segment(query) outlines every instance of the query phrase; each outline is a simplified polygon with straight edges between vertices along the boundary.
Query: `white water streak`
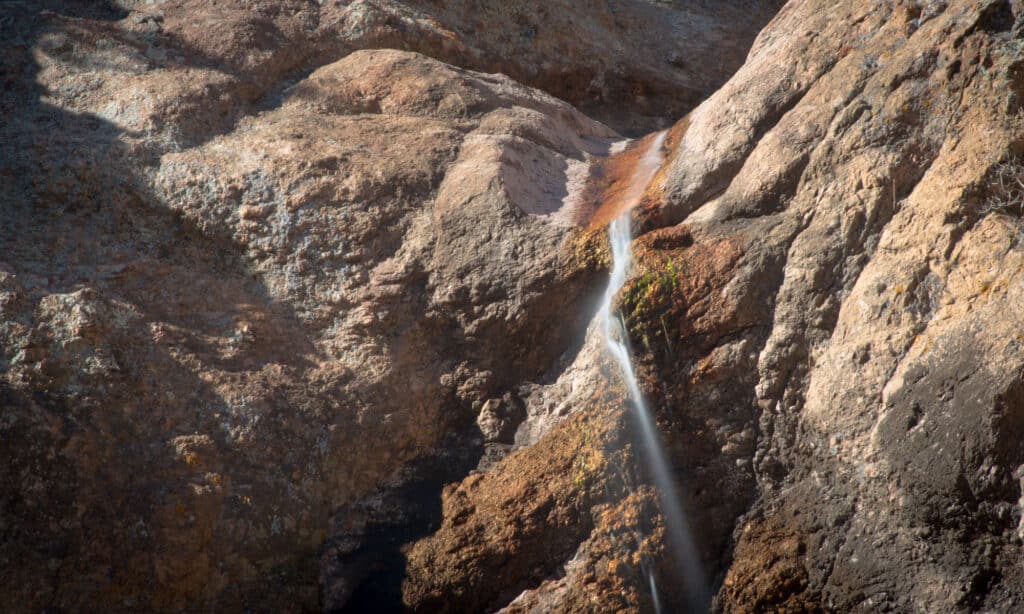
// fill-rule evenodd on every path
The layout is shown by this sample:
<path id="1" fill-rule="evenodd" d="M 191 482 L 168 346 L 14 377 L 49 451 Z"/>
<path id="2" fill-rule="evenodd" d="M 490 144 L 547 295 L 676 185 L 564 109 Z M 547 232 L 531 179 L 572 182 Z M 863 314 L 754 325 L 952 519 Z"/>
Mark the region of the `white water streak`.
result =
<path id="1" fill-rule="evenodd" d="M 670 549 L 683 575 L 682 583 L 691 611 L 706 611 L 709 603 L 708 591 L 695 546 L 681 503 L 673 473 L 656 426 L 640 390 L 632 364 L 627 335 L 621 319 L 612 312 L 612 302 L 625 283 L 632 267 L 631 238 L 631 210 L 638 202 L 661 164 L 661 149 L 667 132 L 662 132 L 656 136 L 638 162 L 625 200 L 626 206 L 622 214 L 609 225 L 609 236 L 613 261 L 613 266 L 601 311 L 603 330 L 609 352 L 620 367 L 632 404 L 632 414 L 639 441 L 637 442 L 647 470 L 659 493 Z M 660 610 L 659 596 L 652 574 L 648 576 L 656 609 Z"/>

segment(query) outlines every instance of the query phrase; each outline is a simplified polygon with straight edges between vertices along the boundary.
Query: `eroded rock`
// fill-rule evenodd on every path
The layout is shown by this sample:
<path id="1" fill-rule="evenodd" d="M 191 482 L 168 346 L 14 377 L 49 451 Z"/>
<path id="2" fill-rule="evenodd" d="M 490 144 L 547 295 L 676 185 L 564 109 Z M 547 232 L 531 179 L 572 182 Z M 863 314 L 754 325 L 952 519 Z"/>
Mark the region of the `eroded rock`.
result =
<path id="1" fill-rule="evenodd" d="M 789 2 L 758 37 L 743 67 L 719 89 L 777 3 L 547 5 L 533 12 L 507 3 L 158 3 L 5 3 L 0 18 L 5 43 L 0 154 L 0 437 L 3 441 L 0 596 L 16 609 L 340 609 L 374 603 L 417 610 L 640 611 L 654 607 L 649 576 L 669 608 L 685 603 L 650 489 L 635 469 L 621 392 L 590 320 L 605 264 L 600 195 L 622 181 L 606 157 L 620 137 L 555 95 L 628 133 L 680 119 L 665 138 L 668 158 L 635 213 L 637 269 L 617 301 L 627 320 L 641 384 L 668 442 L 705 567 L 720 589 L 714 608 L 724 611 L 1019 610 L 1022 479 L 1021 222 L 998 182 L 1006 168 L 1023 168 L 1018 2 Z"/>

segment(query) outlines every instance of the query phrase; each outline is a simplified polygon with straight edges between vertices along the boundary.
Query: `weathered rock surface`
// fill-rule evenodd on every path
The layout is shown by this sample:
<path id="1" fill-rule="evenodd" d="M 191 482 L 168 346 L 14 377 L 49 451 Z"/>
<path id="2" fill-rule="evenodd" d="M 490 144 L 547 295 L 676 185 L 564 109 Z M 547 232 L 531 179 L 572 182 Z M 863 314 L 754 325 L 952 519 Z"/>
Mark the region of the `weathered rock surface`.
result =
<path id="1" fill-rule="evenodd" d="M 604 278 L 603 230 L 637 149 L 605 159 L 630 134 L 678 121 L 665 138 L 666 161 L 635 213 L 637 269 L 617 301 L 627 324 L 642 385 L 664 435 L 720 611 L 1017 611 L 1024 601 L 1021 552 L 1024 461 L 1023 183 L 1024 179 L 1024 8 L 1016 1 L 883 2 L 791 0 L 753 42 L 778 2 L 549 3 L 540 8 L 505 2 L 167 2 L 7 2 L 1 7 L 0 254 L 0 605 L 10 611 L 225 610 L 650 611 L 655 597 L 670 610 L 686 604 L 652 491 L 636 468 L 628 412 L 592 317 Z"/>
<path id="2" fill-rule="evenodd" d="M 533 390 L 551 385 L 587 322 L 600 282 L 599 235 L 581 226 L 589 204 L 571 196 L 588 175 L 589 160 L 622 138 L 552 94 L 595 110 L 621 130 L 641 130 L 687 111 L 734 70 L 775 3 L 658 5 L 639 2 L 529 6 L 504 3 L 354 2 L 6 2 L 0 8 L 3 84 L 0 131 L 0 393 L 3 460 L 0 481 L 0 600 L 5 610 L 240 609 L 308 610 L 346 605 L 365 578 L 388 566 L 396 535 L 410 541 L 440 522 L 441 487 L 509 453 Z M 558 492 L 574 523 L 558 553 L 574 551 L 590 504 Z M 719 59 L 713 71 L 693 69 L 714 51 Z M 547 94 L 503 76 L 465 70 L 503 71 Z"/>
<path id="3" fill-rule="evenodd" d="M 712 391 L 726 400 L 715 419 L 727 423 L 753 410 L 756 449 L 745 443 L 733 479 L 753 470 L 758 500 L 735 526 L 737 543 L 717 606 L 726 611 L 1015 611 L 1023 598 L 1020 546 L 1022 441 L 1020 318 L 1020 200 L 1007 208 L 998 177 L 1007 164 L 1019 177 L 1021 140 L 1020 5 L 1011 2 L 861 3 L 790 2 L 759 37 L 743 70 L 677 127 L 678 143 L 652 192 L 647 227 L 682 222 L 671 231 L 693 235 L 691 252 L 728 243 L 737 253 L 721 298 L 738 314 L 734 323 L 725 308 L 706 312 L 685 293 L 690 280 L 702 278 L 701 266 L 679 267 L 682 292 L 666 291 L 665 307 L 639 317 L 638 334 L 658 335 L 653 316 L 669 317 L 668 339 L 694 350 L 706 337 L 700 326 L 710 315 L 727 319 L 711 329 L 728 335 L 686 368 L 654 346 L 646 357 L 662 382 L 689 373 L 705 381 L 705 370 L 737 373 Z M 683 424 L 719 400 L 692 395 L 683 403 L 668 403 Z M 693 452 L 684 452 L 676 463 L 685 467 Z M 651 385 L 653 398 L 672 398 Z M 684 473 L 699 484 L 699 468 Z M 722 457 L 736 449 L 723 440 Z"/>
<path id="4" fill-rule="evenodd" d="M 688 498 L 688 508 L 708 571 L 721 581 L 714 608 L 724 611 L 1016 611 L 1024 598 L 1021 568 L 1022 381 L 1020 300 L 1021 166 L 1021 6 L 1011 2 L 855 3 L 791 2 L 759 37 L 743 70 L 669 132 L 669 161 L 650 188 L 636 225 L 647 232 L 634 243 L 640 268 L 619 299 L 631 331 L 647 395 L 656 405 Z M 508 610 L 595 610 L 645 607 L 640 602 L 618 603 L 580 573 L 606 538 L 594 530 L 558 573 L 513 601 Z M 410 554 L 473 532 L 473 516 L 420 541 Z M 471 548 L 486 548 L 474 561 L 483 565 L 496 549 L 479 540 Z M 673 587 L 673 570 L 661 567 L 661 586 Z M 453 586 L 461 586 L 461 572 L 443 572 Z M 431 586 L 436 576 L 423 572 L 418 581 Z"/>
<path id="5" fill-rule="evenodd" d="M 572 103 L 588 114 L 625 133 L 638 133 L 663 127 L 698 104 L 739 68 L 748 52 L 753 37 L 784 3 L 780 0 L 745 0 L 726 2 L 699 0 L 580 2 L 561 0 L 531 6 L 499 0 L 460 0 L 452 3 L 417 0 L 410 2 L 353 3 L 344 13 L 345 35 L 366 26 L 372 34 L 357 42 L 358 46 L 384 44 L 398 48 L 420 50 L 451 63 L 489 72 L 500 72 Z"/>

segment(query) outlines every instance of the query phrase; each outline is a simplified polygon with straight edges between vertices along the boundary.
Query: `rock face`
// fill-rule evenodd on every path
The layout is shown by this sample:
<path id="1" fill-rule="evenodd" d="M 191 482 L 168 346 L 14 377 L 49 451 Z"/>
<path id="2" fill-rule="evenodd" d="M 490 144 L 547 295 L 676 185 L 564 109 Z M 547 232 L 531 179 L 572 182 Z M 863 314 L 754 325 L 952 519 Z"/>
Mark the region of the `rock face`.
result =
<path id="1" fill-rule="evenodd" d="M 757 500 L 735 526 L 736 544 L 717 604 L 722 610 L 1014 611 L 1022 606 L 1020 553 L 1022 425 L 1019 295 L 1020 193 L 1006 187 L 1008 177 L 1021 177 L 1020 6 L 1010 2 L 852 3 L 790 2 L 759 37 L 746 64 L 733 79 L 679 125 L 677 145 L 653 192 L 644 224 L 693 236 L 684 253 L 706 250 L 732 254 L 721 296 L 727 307 L 706 311 L 686 293 L 690 279 L 703 277 L 702 268 L 679 267 L 682 284 L 639 315 L 637 332 L 658 336 L 654 314 L 678 325 L 665 333 L 696 348 L 710 317 L 727 319 L 711 326 L 716 335 L 736 330 L 689 366 L 652 350 L 644 358 L 662 381 L 685 374 L 698 386 L 716 371 L 730 374 L 730 384 L 667 406 L 683 424 L 719 402 L 716 422 L 754 418 L 755 441 L 743 438 L 735 476 L 756 478 Z M 728 458 L 737 448 L 724 438 L 721 453 Z M 648 235 L 655 248 L 665 230 Z"/>
<path id="2" fill-rule="evenodd" d="M 623 137 L 554 96 L 594 109 L 622 131 L 669 122 L 725 80 L 776 7 L 769 1 L 742 6 L 566 3 L 541 7 L 503 3 L 289 2 L 9 2 L 0 7 L 3 83 L 0 105 L 0 426 L 3 454 L 0 496 L 0 601 L 6 610 L 330 609 L 358 603 L 367 593 L 363 580 L 394 568 L 395 540 L 414 541 L 442 521 L 441 487 L 498 461 L 511 449 L 529 408 L 548 416 L 539 400 L 587 324 L 601 281 L 600 234 L 585 228 L 590 203 L 576 197 L 594 159 Z M 588 530 L 593 504 L 562 492 L 557 481 L 549 489 L 567 507 L 564 540 L 510 571 L 509 587 L 528 588 L 538 560 L 545 576 Z M 688 68 L 714 52 L 722 59 L 712 72 Z M 557 421 L 555 416 L 530 422 L 537 438 Z"/>
<path id="3" fill-rule="evenodd" d="M 1024 7 L 1015 1 L 884 2 L 801 0 L 778 2 L 402 2 L 53 2 L 4 2 L 0 144 L 0 603 L 7 610 L 540 611 L 676 611 L 688 603 L 666 542 L 657 497 L 637 467 L 628 411 L 594 317 L 608 262 L 603 231 L 642 143 L 625 147 L 621 137 L 668 125 L 663 165 L 634 213 L 636 269 L 618 298 L 644 393 L 658 416 L 718 611 L 1017 611 L 1023 606 L 1024 356 L 1024 221 Z"/>

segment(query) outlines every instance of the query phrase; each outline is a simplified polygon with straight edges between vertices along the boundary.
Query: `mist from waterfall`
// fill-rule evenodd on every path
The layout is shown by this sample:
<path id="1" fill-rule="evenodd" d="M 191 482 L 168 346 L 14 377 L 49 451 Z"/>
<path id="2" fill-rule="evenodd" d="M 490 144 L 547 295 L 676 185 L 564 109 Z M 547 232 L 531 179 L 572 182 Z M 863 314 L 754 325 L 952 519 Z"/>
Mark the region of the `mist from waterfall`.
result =
<path id="1" fill-rule="evenodd" d="M 624 285 L 632 267 L 631 237 L 631 210 L 638 202 L 661 164 L 661 150 L 667 132 L 660 132 L 652 141 L 637 163 L 626 195 L 624 211 L 609 224 L 609 235 L 613 264 L 609 282 L 602 303 L 601 319 L 607 348 L 619 367 L 628 392 L 637 439 L 636 444 L 645 467 L 658 492 L 670 550 L 683 576 L 682 584 L 691 611 L 706 611 L 710 602 L 708 589 L 669 461 L 655 423 L 642 394 L 633 368 L 626 329 L 620 315 L 611 309 L 614 298 Z M 647 572 L 655 608 L 660 612 L 660 600 L 652 572 Z"/>

